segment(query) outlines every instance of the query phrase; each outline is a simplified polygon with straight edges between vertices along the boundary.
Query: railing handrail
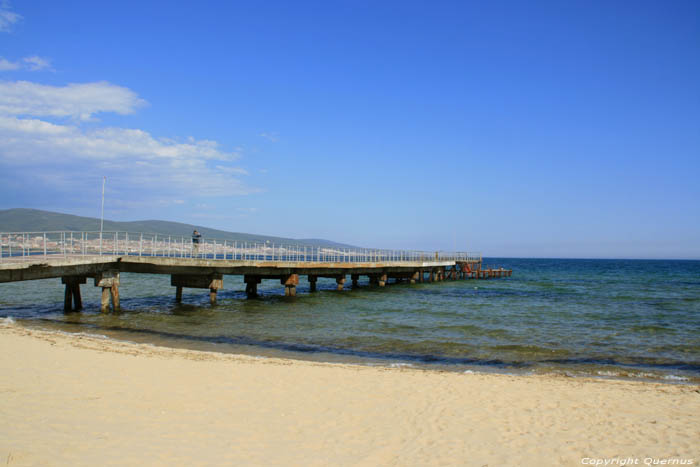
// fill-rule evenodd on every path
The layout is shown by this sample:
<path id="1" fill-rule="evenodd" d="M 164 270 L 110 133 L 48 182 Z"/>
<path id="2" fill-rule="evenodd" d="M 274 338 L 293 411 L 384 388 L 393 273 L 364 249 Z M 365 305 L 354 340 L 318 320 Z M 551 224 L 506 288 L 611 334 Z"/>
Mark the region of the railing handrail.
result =
<path id="1" fill-rule="evenodd" d="M 216 238 L 202 238 L 196 244 L 190 235 L 116 231 L 82 231 L 60 230 L 55 231 L 17 232 L 0 232 L 0 262 L 3 258 L 34 257 L 43 253 L 44 257 L 57 255 L 72 256 L 114 255 L 121 256 L 153 256 L 225 260 L 234 259 L 275 262 L 371 262 L 442 261 L 466 261 L 481 262 L 481 253 L 467 252 L 457 252 L 348 247 L 315 244 L 262 241 L 232 240 Z"/>

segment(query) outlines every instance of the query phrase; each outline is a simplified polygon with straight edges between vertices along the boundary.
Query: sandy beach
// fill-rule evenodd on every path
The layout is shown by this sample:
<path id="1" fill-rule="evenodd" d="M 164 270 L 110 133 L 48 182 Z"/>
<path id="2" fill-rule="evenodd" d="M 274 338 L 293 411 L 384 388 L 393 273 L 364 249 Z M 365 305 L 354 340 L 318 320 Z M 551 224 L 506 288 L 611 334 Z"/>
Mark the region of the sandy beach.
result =
<path id="1" fill-rule="evenodd" d="M 15 323 L 0 323 L 0 460 L 6 465 L 501 465 L 587 465 L 605 461 L 640 465 L 670 460 L 672 465 L 700 462 L 700 389 L 695 386 L 553 376 L 522 376 L 471 374 L 272 359 L 165 348 L 23 328 Z"/>

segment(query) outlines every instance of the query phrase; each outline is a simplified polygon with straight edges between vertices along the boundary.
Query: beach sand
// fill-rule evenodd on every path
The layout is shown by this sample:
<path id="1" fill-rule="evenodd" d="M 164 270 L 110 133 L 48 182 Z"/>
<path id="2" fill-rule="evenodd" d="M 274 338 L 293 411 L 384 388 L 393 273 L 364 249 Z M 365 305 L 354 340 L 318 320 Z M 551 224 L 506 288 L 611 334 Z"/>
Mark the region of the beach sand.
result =
<path id="1" fill-rule="evenodd" d="M 698 387 L 628 381 L 541 376 L 474 374 L 272 359 L 156 347 L 91 337 L 28 329 L 8 322 L 0 324 L 0 462 L 7 465 L 446 465 L 577 465 L 597 459 L 634 458 L 643 466 L 645 458 L 700 462 L 700 391 Z"/>

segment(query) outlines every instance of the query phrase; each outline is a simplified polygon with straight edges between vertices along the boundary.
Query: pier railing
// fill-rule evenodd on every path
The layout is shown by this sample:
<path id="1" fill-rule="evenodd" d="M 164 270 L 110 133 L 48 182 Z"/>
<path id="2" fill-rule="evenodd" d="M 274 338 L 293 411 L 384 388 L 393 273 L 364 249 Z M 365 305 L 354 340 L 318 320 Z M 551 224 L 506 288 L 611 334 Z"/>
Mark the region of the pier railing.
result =
<path id="1" fill-rule="evenodd" d="M 426 261 L 460 261 L 481 262 L 481 253 L 352 248 L 345 248 L 330 246 L 314 246 L 299 244 L 279 244 L 268 242 L 246 242 L 204 238 L 195 244 L 190 236 L 167 235 L 150 233 L 116 232 L 89 232 L 55 231 L 51 232 L 0 232 L 0 262 L 9 261 L 34 260 L 38 257 L 51 258 L 61 257 L 112 256 L 164 257 L 218 260 L 236 260 L 266 262 L 364 263 L 369 262 L 392 263 Z"/>

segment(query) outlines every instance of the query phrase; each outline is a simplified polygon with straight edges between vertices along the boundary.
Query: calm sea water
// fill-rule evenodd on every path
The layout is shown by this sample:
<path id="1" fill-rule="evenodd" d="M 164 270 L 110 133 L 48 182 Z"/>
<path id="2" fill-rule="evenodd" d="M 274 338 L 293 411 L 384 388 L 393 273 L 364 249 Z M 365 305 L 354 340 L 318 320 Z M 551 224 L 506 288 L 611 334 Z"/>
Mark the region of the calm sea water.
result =
<path id="1" fill-rule="evenodd" d="M 208 350 L 331 361 L 350 361 L 374 365 L 410 365 L 461 371 L 551 373 L 649 379 L 673 382 L 700 382 L 700 261 L 500 259 L 487 259 L 484 263 L 514 269 L 512 278 L 373 287 L 362 281 L 358 289 L 336 292 L 334 280 L 319 281 L 319 292 L 310 294 L 303 277 L 295 298 L 285 298 L 278 280 L 262 281 L 262 299 L 246 300 L 240 276 L 226 276 L 217 306 L 208 305 L 208 290 L 185 289 L 182 305 L 176 305 L 169 276 L 122 274 L 120 290 L 123 310 L 115 314 L 99 313 L 99 291 L 90 281 L 82 287 L 85 310 L 80 313 L 62 313 L 63 290 L 59 279 L 0 285 L 0 318 L 10 317 L 23 325 L 102 335 L 123 340 Z"/>

